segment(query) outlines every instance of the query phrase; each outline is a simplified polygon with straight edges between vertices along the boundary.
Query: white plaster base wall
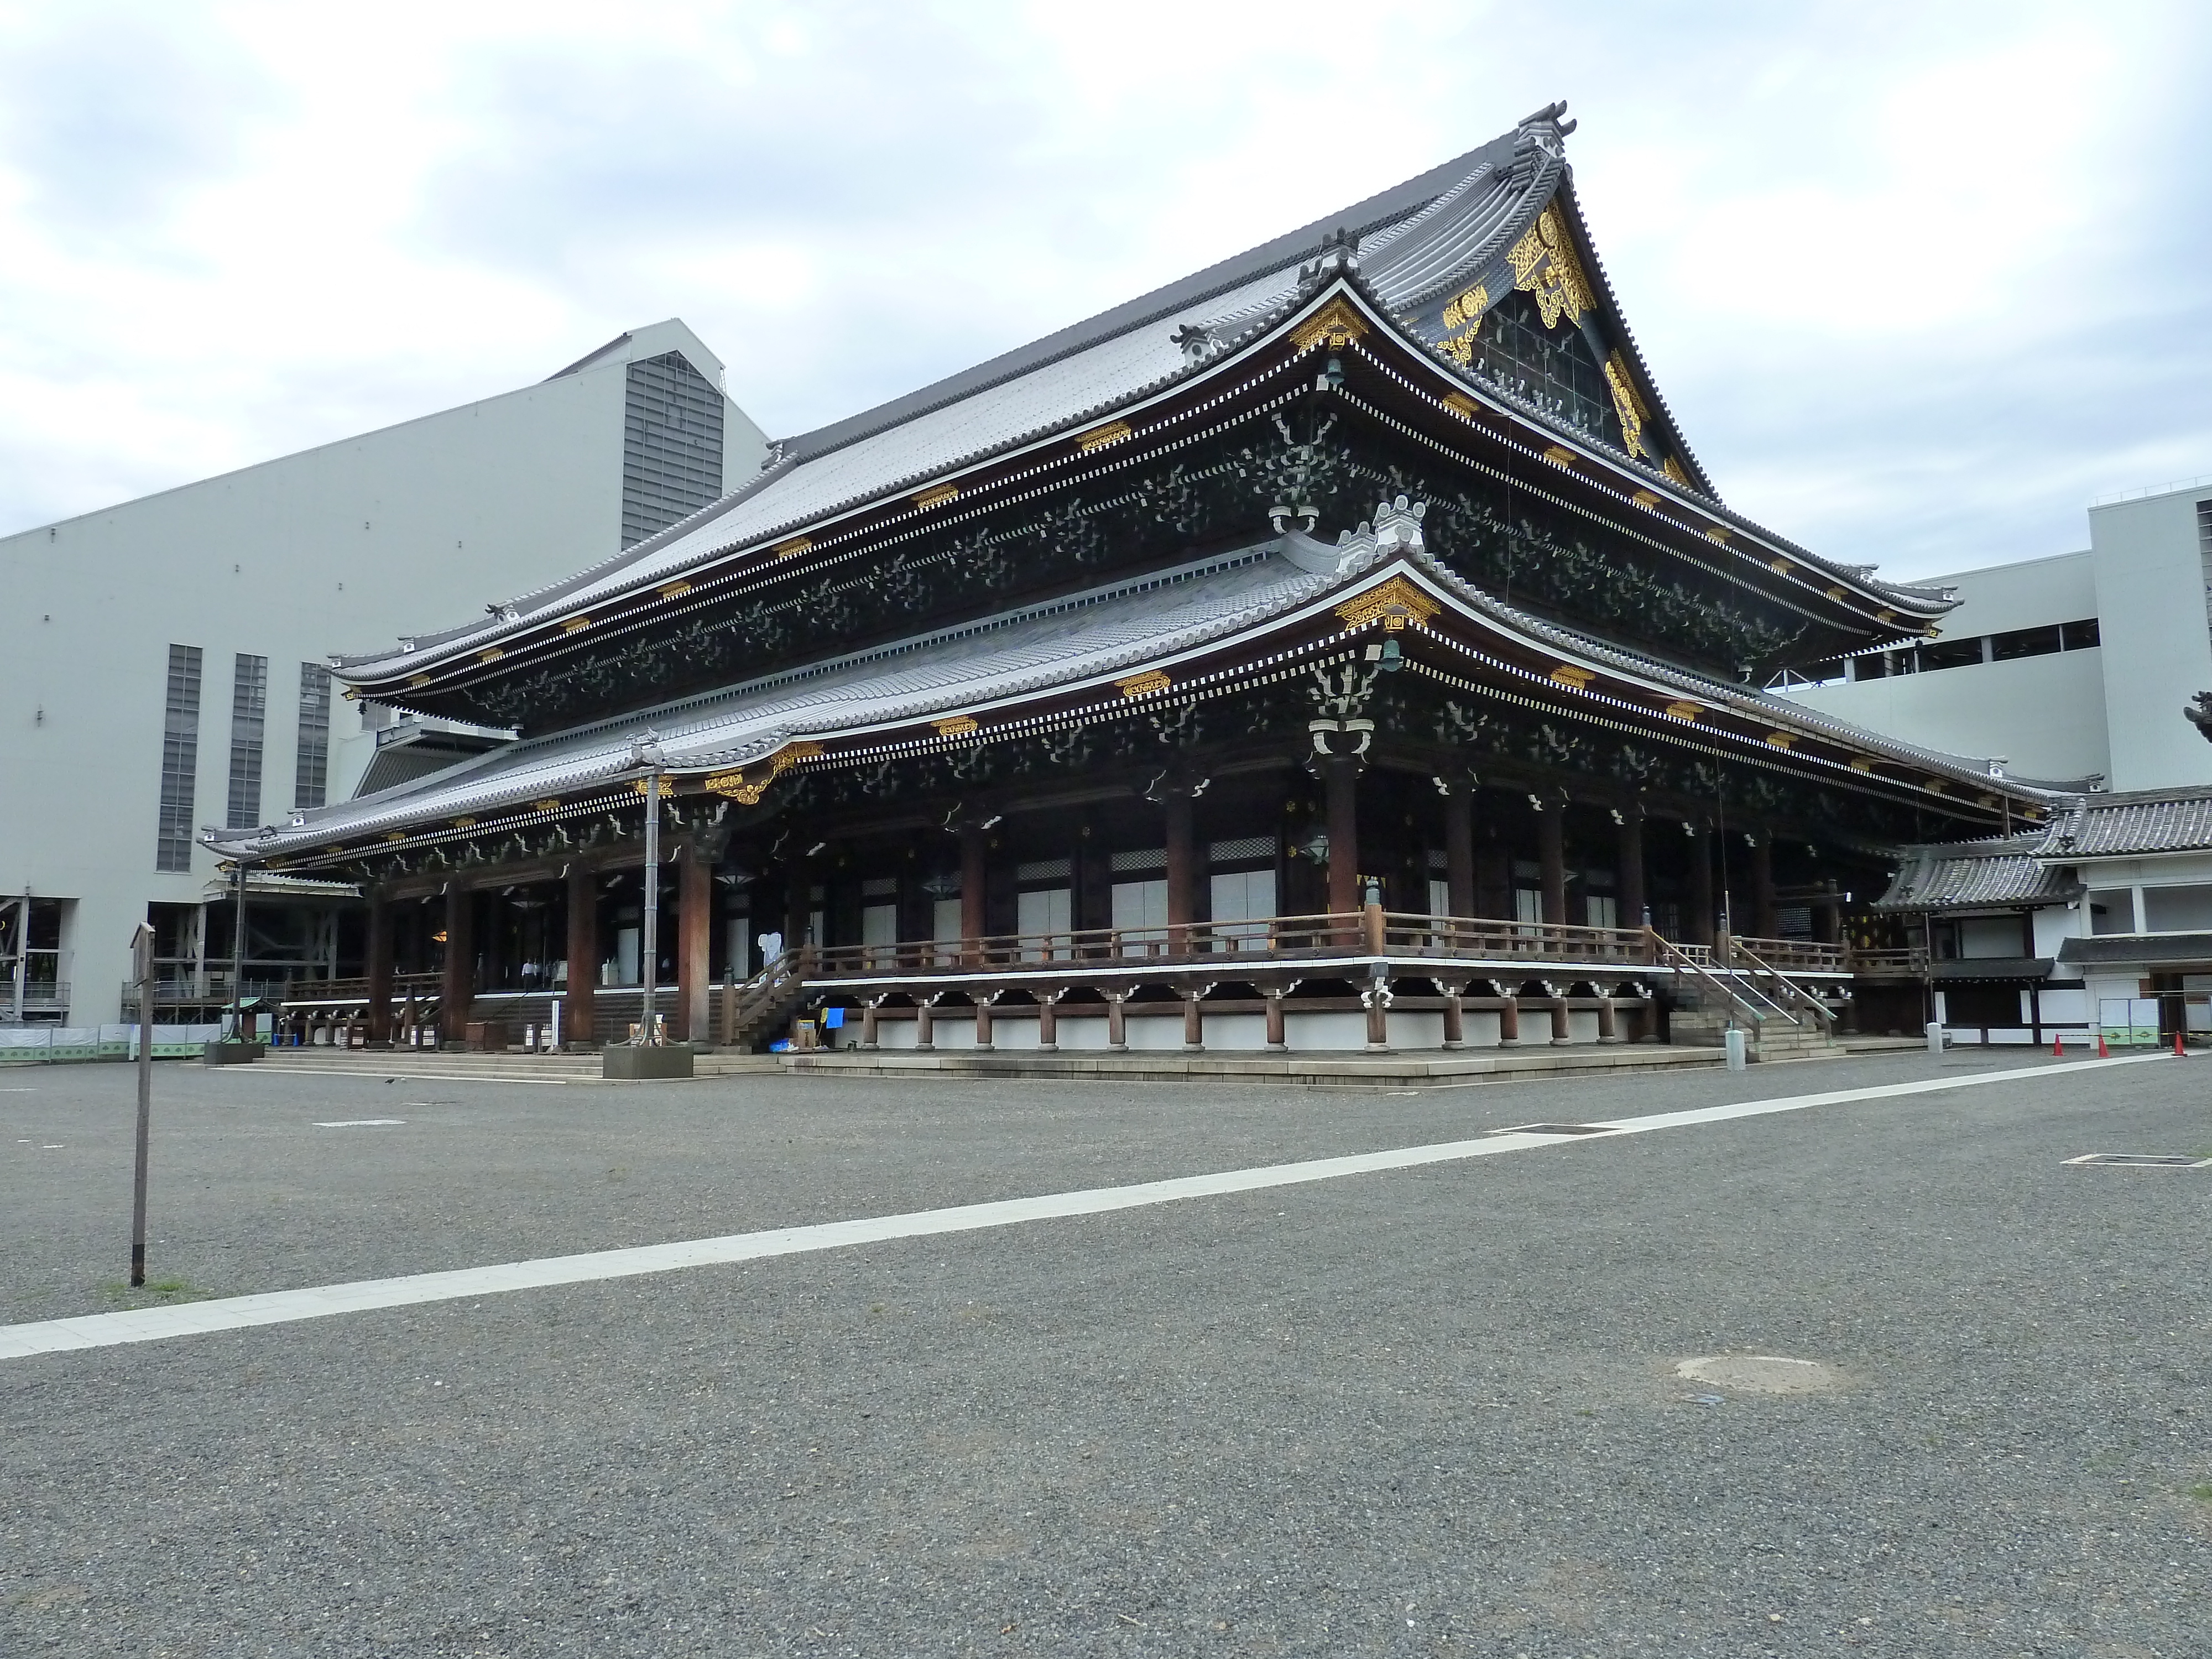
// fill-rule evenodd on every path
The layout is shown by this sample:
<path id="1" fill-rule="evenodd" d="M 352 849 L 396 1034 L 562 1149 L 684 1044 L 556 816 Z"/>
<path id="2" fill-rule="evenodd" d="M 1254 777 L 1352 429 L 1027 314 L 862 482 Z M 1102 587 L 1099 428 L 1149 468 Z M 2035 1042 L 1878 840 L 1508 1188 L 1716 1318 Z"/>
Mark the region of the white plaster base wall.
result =
<path id="1" fill-rule="evenodd" d="M 1361 1052 L 1366 1048 L 1366 1016 L 1359 1011 L 1286 1012 L 1284 1029 L 1287 1047 L 1294 1052 Z M 1257 1012 L 1208 1014 L 1204 1024 L 1205 1048 L 1227 1052 L 1266 1050 L 1266 1017 Z M 1444 1041 L 1441 1011 L 1393 1011 L 1389 1017 L 1390 1047 L 1397 1051 L 1441 1050 Z M 1126 1022 L 1130 1051 L 1182 1051 L 1184 1024 L 1179 1006 L 1169 1013 L 1131 1015 Z M 1109 1022 L 1103 1015 L 1070 1016 L 1063 1012 L 1057 1022 L 1057 1045 L 1061 1052 L 1107 1050 Z M 1032 1012 L 995 1012 L 993 1023 L 994 1049 L 1007 1052 L 1036 1048 L 1038 1024 Z M 972 1049 L 975 1044 L 973 1015 L 964 1009 L 940 1013 L 933 1021 L 933 1044 L 939 1050 Z M 1468 1048 L 1500 1047 L 1498 1014 L 1472 1011 L 1463 1017 L 1464 1042 Z M 881 1048 L 910 1050 L 915 1047 L 916 1023 L 909 1018 L 884 1018 L 878 1024 Z M 1522 1048 L 1550 1044 L 1549 1012 L 1522 1012 Z M 1598 1041 L 1598 1018 L 1595 1012 L 1573 1012 L 1569 1018 L 1572 1042 L 1595 1045 Z M 834 1035 L 834 1046 L 843 1049 L 859 1046 L 860 1016 L 848 1012 L 847 1024 Z"/>

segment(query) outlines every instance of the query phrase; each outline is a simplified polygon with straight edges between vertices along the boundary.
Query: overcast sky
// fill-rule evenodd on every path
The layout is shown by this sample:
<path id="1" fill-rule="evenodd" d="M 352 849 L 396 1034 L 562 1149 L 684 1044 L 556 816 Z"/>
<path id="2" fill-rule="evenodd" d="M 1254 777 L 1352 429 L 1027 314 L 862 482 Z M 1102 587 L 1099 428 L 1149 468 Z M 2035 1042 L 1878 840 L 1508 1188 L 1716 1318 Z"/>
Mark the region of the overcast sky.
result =
<path id="1" fill-rule="evenodd" d="M 1825 554 L 1908 578 L 2086 546 L 2085 506 L 2100 495 L 2212 471 L 2212 9 L 2196 3 L 254 3 L 0 2 L 0 533 L 542 380 L 623 328 L 680 314 L 728 362 L 731 393 L 773 434 L 817 426 L 1035 337 L 1347 204 L 1475 146 L 1556 97 L 1582 122 L 1568 147 L 1594 236 L 1661 391 L 1730 504 Z"/>

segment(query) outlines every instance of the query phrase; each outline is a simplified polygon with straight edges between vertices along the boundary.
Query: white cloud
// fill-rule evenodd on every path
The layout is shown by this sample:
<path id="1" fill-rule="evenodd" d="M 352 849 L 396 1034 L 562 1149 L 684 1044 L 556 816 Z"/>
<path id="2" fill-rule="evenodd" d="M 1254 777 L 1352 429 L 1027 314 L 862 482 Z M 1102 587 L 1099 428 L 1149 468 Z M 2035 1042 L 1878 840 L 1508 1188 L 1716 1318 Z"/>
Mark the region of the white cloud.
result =
<path id="1" fill-rule="evenodd" d="M 1570 150 L 1609 273 L 1689 438 L 1735 504 L 1820 550 L 1911 574 L 2078 544 L 2085 496 L 2162 471 L 2212 471 L 2208 366 L 2203 27 L 2179 4 L 1504 8 L 1137 1 L 1109 9 L 1041 4 L 0 4 L 0 526 L 25 526 L 527 382 L 629 325 L 680 313 L 730 361 L 732 392 L 773 431 L 804 429 L 894 395 L 1340 207 L 1478 143 L 1557 96 L 1584 122 Z"/>

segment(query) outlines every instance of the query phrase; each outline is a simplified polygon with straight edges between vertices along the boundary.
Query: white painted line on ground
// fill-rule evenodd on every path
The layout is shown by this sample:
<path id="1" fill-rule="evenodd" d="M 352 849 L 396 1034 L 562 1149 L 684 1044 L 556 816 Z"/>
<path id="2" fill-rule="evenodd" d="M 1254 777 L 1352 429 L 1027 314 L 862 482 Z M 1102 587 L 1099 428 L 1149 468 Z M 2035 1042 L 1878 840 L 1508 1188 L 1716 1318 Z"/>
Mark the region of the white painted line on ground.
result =
<path id="1" fill-rule="evenodd" d="M 0 1359 L 125 1344 L 562 1285 L 596 1281 L 1115 1211 L 1476 1158 L 1540 1147 L 1589 1144 L 1630 1134 L 2007 1081 L 2023 1082 L 2171 1057 L 2157 1054 L 2003 1070 L 1730 1104 L 1603 1122 L 1599 1134 L 1488 1133 L 1476 1139 L 1100 1188 L 682 1242 L 198 1302 L 195 1304 L 0 1327 Z"/>
<path id="2" fill-rule="evenodd" d="M 228 1068 L 228 1075 L 280 1074 L 295 1076 L 310 1075 L 325 1079 L 352 1079 L 359 1080 L 447 1080 L 543 1085 L 598 1084 L 605 1080 L 593 1076 L 536 1077 L 491 1073 L 433 1073 L 399 1068 L 388 1075 L 378 1069 L 362 1070 L 315 1066 L 287 1066 L 264 1061 L 241 1068 Z"/>
<path id="3" fill-rule="evenodd" d="M 313 1127 L 398 1127 L 405 1125 L 406 1120 L 384 1118 L 375 1119 L 333 1121 L 316 1121 Z"/>

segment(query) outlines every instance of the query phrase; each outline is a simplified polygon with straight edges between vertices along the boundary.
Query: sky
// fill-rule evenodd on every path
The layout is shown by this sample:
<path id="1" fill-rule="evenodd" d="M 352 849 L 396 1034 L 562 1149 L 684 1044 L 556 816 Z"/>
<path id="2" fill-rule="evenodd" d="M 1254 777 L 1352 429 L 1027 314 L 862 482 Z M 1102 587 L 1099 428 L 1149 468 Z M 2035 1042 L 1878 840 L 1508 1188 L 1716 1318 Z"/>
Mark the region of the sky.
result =
<path id="1" fill-rule="evenodd" d="M 1474 147 L 1556 98 L 1581 122 L 1567 151 L 1600 253 L 1660 391 L 1729 504 L 1820 553 L 1906 580 L 2084 547 L 2092 500 L 2212 470 L 2212 7 L 2156 0 L 1554 5 L 1241 3 L 754 4 L 387 0 L 364 5 L 0 0 L 0 534 L 540 380 L 624 328 L 680 315 L 727 362 L 730 393 L 773 435 L 805 430 L 896 395 L 1310 221 Z"/>

